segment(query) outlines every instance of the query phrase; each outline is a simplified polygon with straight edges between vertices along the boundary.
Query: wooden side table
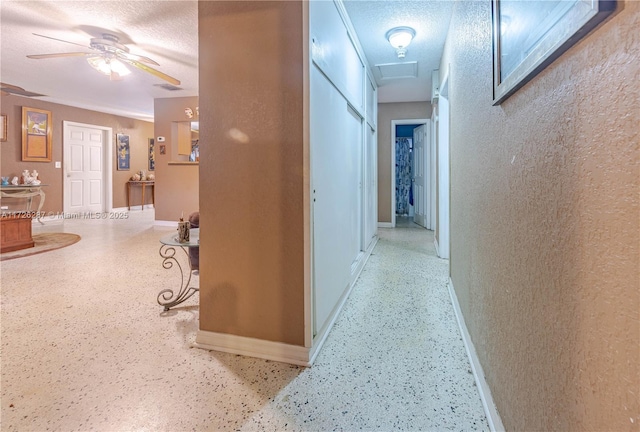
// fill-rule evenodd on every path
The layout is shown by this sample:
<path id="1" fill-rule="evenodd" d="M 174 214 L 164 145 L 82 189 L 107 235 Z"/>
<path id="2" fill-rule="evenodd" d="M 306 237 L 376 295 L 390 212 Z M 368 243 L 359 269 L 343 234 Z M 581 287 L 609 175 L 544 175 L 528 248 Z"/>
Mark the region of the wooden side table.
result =
<path id="1" fill-rule="evenodd" d="M 145 198 L 145 189 L 147 185 L 153 187 L 152 192 L 152 206 L 155 202 L 155 190 L 154 181 L 134 181 L 132 180 L 127 182 L 127 205 L 129 210 L 131 209 L 130 200 L 130 194 L 132 186 L 141 186 L 142 192 L 142 205 L 141 203 L 142 210 L 144 210 Z"/>

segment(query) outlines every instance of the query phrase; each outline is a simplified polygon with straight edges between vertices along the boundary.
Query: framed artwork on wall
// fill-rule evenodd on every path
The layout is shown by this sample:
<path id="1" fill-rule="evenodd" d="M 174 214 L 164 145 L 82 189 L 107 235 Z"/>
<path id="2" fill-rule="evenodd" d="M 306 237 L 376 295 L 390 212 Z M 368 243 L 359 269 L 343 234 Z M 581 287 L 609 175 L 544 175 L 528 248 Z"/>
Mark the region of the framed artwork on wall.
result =
<path id="1" fill-rule="evenodd" d="M 4 142 L 7 141 L 7 116 L 3 114 L 1 115 L 0 116 L 0 142 Z"/>
<path id="2" fill-rule="evenodd" d="M 499 105 L 549 65 L 563 53 L 594 28 L 616 9 L 616 0 L 552 0 L 539 2 L 515 0 L 492 0 L 493 64 L 493 105 Z"/>
<path id="3" fill-rule="evenodd" d="M 129 135 L 117 134 L 117 143 L 116 147 L 117 155 L 117 170 L 130 170 L 130 150 Z"/>
<path id="4" fill-rule="evenodd" d="M 149 138 L 148 143 L 149 141 L 149 155 L 148 170 L 150 171 L 154 171 L 155 169 L 155 149 L 154 138 Z"/>
<path id="5" fill-rule="evenodd" d="M 50 111 L 33 108 L 22 107 L 22 161 L 41 162 L 50 162 L 52 158 L 52 116 Z"/>

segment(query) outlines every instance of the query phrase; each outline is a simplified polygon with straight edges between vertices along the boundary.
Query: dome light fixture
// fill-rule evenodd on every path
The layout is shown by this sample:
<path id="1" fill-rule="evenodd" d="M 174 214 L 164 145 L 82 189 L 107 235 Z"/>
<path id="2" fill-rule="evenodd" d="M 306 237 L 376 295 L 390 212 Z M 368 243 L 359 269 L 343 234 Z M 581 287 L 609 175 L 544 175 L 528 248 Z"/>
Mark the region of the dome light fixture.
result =
<path id="1" fill-rule="evenodd" d="M 416 33 L 414 29 L 410 27 L 403 26 L 397 27 L 391 29 L 386 33 L 386 37 L 389 42 L 396 50 L 399 59 L 403 59 L 406 55 L 407 50 L 407 46 L 410 44 Z"/>

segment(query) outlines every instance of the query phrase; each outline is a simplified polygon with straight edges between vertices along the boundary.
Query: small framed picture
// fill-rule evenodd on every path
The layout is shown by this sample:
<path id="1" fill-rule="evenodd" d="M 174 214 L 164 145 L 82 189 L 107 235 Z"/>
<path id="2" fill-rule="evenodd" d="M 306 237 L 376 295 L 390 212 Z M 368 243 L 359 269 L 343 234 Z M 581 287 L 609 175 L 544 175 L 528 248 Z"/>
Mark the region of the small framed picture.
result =
<path id="1" fill-rule="evenodd" d="M 52 119 L 51 111 L 25 107 L 22 107 L 22 161 L 41 162 L 50 162 L 52 159 Z"/>
<path id="2" fill-rule="evenodd" d="M 3 114 L 1 115 L 0 116 L 0 142 L 4 142 L 7 141 L 7 116 Z"/>
<path id="3" fill-rule="evenodd" d="M 155 146 L 154 142 L 155 144 L 154 138 L 150 138 L 148 139 L 149 145 L 149 155 L 148 170 L 150 171 L 154 171 L 155 169 L 155 152 L 154 150 Z"/>
<path id="4" fill-rule="evenodd" d="M 129 135 L 117 134 L 117 144 L 116 148 L 117 154 L 117 170 L 130 170 L 130 150 Z"/>
<path id="5" fill-rule="evenodd" d="M 162 144 L 160 144 L 159 147 L 159 154 L 164 155 L 166 154 L 166 145 Z"/>

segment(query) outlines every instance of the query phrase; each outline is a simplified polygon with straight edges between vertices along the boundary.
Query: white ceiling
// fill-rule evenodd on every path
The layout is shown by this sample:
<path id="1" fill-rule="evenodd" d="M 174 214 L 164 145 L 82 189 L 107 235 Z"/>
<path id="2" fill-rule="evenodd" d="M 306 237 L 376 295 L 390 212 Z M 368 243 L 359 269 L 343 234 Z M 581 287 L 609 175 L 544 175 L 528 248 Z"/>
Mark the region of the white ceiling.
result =
<path id="1" fill-rule="evenodd" d="M 411 1 L 389 0 L 384 1 L 358 0 L 348 0 L 344 3 L 373 72 L 379 88 L 378 94 L 379 102 L 397 102 L 426 101 L 431 99 L 431 81 L 432 71 L 439 69 L 444 44 L 448 30 L 454 2 L 450 0 L 433 0 Z M 417 34 L 410 44 L 405 59 L 399 60 L 395 51 L 385 38 L 386 31 L 399 26 L 413 27 Z M 417 61 L 417 78 L 382 79 L 376 64 L 405 63 Z"/>
<path id="2" fill-rule="evenodd" d="M 198 82 L 197 1 L 187 0 L 66 1 L 50 0 L 37 1 L 19 0 L 2 0 L 0 8 L 0 81 L 22 87 L 28 91 L 45 94 L 38 99 L 146 120 L 153 120 L 153 99 L 160 98 L 198 96 Z M 425 101 L 430 99 L 432 70 L 438 69 L 453 3 L 449 0 L 400 1 L 396 0 L 378 1 L 347 0 L 345 5 L 379 86 L 379 102 Z M 114 82 L 90 68 L 84 57 L 70 57 L 47 59 L 28 59 L 26 55 L 84 51 L 82 47 L 32 35 L 36 33 L 86 46 L 91 38 L 106 33 L 116 34 L 132 53 L 149 57 L 160 63 L 155 68 L 181 81 L 180 91 L 169 91 L 156 86 L 167 82 L 132 67 L 132 74 Z M 385 33 L 394 26 L 412 26 L 417 33 L 403 62 L 418 62 L 418 77 L 392 80 L 382 80 L 374 65 L 400 62 L 394 50 L 385 39 Z"/>

